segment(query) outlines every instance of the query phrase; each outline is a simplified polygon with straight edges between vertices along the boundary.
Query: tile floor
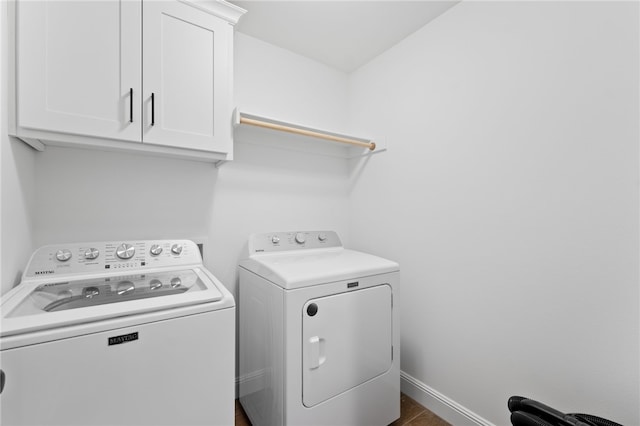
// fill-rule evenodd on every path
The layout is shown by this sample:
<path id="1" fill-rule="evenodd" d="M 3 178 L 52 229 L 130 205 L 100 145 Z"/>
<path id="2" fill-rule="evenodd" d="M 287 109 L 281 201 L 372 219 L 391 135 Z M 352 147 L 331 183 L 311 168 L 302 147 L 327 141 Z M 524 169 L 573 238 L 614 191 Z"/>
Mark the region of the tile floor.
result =
<path id="1" fill-rule="evenodd" d="M 390 426 L 449 426 L 451 425 L 406 395 L 401 393 L 401 417 L 397 420 Z M 236 399 L 235 420 L 235 426 L 252 426 L 240 404 Z"/>

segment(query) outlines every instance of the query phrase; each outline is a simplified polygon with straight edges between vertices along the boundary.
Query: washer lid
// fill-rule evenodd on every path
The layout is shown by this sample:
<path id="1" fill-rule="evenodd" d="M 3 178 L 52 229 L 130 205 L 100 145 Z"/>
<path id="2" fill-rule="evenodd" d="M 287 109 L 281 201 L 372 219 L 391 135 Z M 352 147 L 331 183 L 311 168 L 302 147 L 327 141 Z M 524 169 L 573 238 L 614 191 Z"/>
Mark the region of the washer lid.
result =
<path id="1" fill-rule="evenodd" d="M 336 248 L 318 249 L 298 251 L 256 254 L 241 262 L 240 266 L 286 289 L 291 289 L 332 282 L 346 280 L 392 272 L 399 271 L 399 265 L 395 262 L 369 254 L 338 247 Z"/>
<path id="2" fill-rule="evenodd" d="M 190 269 L 135 273 L 120 276 L 108 275 L 63 281 L 23 283 L 9 293 L 1 305 L 2 319 L 1 336 L 46 329 L 68 325 L 73 325 L 118 317 L 196 304 L 220 301 L 224 296 L 213 283 L 198 268 Z"/>

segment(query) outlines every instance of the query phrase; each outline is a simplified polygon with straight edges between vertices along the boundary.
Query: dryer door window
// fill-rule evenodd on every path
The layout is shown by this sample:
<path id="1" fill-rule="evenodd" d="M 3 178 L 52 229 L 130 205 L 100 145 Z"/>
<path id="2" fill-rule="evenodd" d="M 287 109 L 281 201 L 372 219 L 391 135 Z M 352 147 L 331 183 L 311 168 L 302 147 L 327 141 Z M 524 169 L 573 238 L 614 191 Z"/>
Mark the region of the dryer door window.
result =
<path id="1" fill-rule="evenodd" d="M 303 402 L 306 407 L 312 407 L 361 384 L 384 373 L 392 366 L 392 294 L 390 285 L 384 285 L 309 300 L 304 304 L 302 314 L 302 325 L 303 343 L 302 347 L 303 373 Z"/>

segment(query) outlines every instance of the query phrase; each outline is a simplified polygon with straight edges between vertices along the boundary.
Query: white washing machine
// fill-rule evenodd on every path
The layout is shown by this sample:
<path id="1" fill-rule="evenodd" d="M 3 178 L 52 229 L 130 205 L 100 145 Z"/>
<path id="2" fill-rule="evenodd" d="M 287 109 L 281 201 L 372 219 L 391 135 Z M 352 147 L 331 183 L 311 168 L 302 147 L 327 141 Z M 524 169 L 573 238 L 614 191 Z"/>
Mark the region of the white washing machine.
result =
<path id="1" fill-rule="evenodd" d="M 399 282 L 399 267 L 397 263 L 371 255 L 343 248 L 336 232 L 280 232 L 252 235 L 248 243 L 249 257 L 240 262 L 239 315 L 239 381 L 240 402 L 254 426 L 299 425 L 388 425 L 400 417 L 399 321 L 396 296 Z"/>
<path id="2" fill-rule="evenodd" d="M 198 247 L 191 241 L 169 241 L 102 242 L 44 246 L 34 253 L 23 275 L 22 282 L 1 298 L 0 350 L 1 364 L 0 423 L 9 425 L 230 425 L 234 422 L 235 354 L 235 304 L 232 295 L 203 265 Z"/>

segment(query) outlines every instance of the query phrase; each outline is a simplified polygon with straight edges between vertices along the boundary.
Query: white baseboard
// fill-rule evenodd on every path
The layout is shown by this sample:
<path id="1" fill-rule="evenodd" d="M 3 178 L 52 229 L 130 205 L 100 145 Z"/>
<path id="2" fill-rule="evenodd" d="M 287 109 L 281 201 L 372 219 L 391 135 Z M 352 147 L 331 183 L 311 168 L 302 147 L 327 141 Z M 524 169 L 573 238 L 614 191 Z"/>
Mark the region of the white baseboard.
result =
<path id="1" fill-rule="evenodd" d="M 406 373 L 401 371 L 401 391 L 449 423 L 456 426 L 496 426 L 470 410 L 447 397 Z M 236 398 L 239 398 L 239 385 L 241 381 L 244 383 L 254 381 L 263 377 L 261 372 L 241 377 L 236 377 Z"/>
<path id="2" fill-rule="evenodd" d="M 458 426 L 474 425 L 483 426 L 495 426 L 492 423 L 454 401 L 404 372 L 401 372 L 401 391 L 446 421 L 453 425 Z"/>
<path id="3" fill-rule="evenodd" d="M 235 390 L 236 399 L 240 397 L 240 385 L 242 384 L 244 388 L 244 395 L 259 391 L 265 387 L 265 371 L 262 369 L 257 371 L 250 373 L 240 377 L 236 377 L 235 384 Z"/>

